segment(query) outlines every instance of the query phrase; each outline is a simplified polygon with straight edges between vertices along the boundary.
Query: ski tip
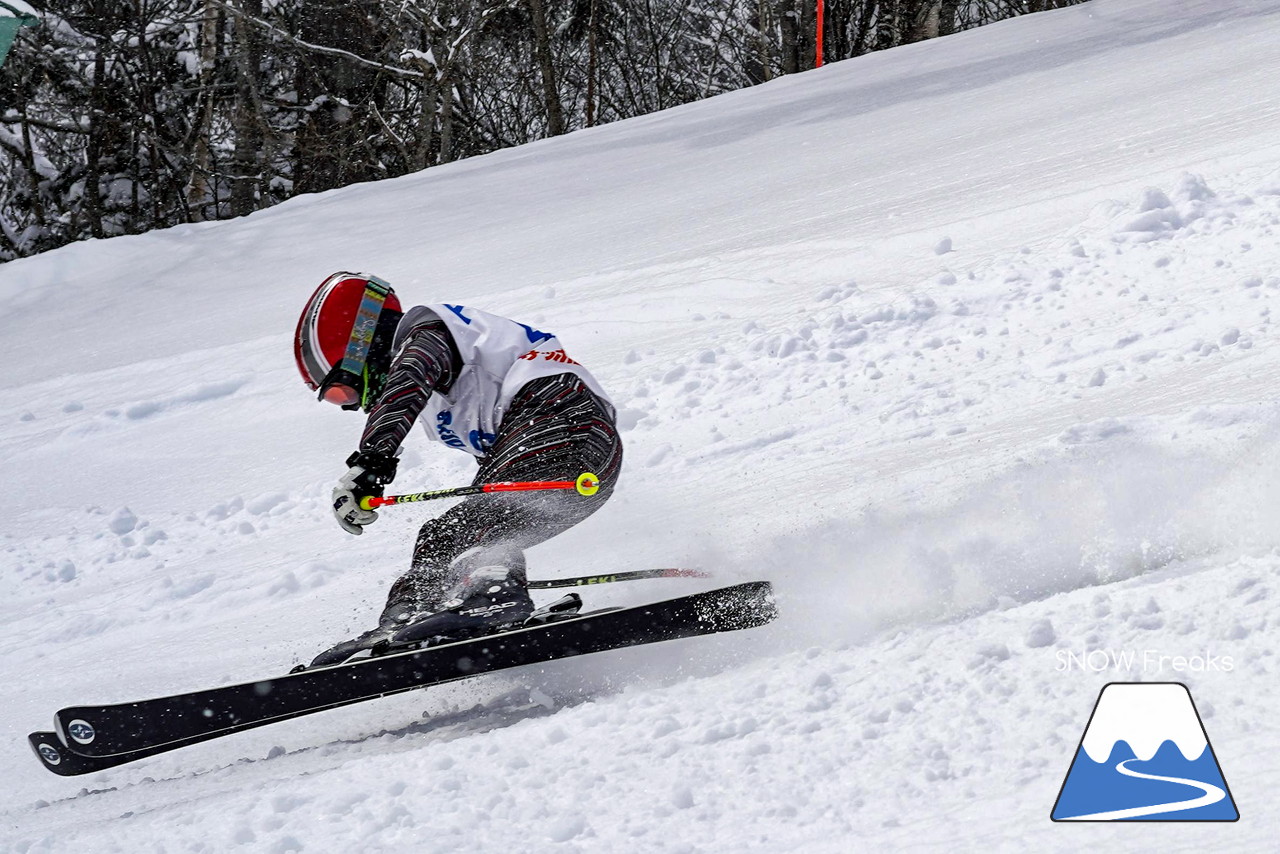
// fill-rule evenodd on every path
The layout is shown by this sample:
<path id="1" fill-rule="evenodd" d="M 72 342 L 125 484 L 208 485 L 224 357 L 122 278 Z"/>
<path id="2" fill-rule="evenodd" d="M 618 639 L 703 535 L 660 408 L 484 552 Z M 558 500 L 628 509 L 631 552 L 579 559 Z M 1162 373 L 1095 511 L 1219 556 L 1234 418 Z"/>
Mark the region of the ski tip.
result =
<path id="1" fill-rule="evenodd" d="M 778 618 L 778 609 L 772 585 L 769 581 L 753 581 L 709 592 L 719 600 L 721 605 L 717 617 L 725 630 L 737 630 L 764 626 Z"/>

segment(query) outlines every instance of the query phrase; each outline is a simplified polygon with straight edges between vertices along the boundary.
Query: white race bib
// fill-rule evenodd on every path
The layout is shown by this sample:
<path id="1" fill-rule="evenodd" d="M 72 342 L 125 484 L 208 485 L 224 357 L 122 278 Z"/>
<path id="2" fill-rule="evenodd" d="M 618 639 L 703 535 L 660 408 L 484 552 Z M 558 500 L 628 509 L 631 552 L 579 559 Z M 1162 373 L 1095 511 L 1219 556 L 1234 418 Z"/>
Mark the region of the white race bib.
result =
<path id="1" fill-rule="evenodd" d="M 478 457 L 484 457 L 494 442 L 504 414 L 519 390 L 533 379 L 567 373 L 580 377 L 593 393 L 608 403 L 609 398 L 592 375 L 567 355 L 555 335 L 503 317 L 461 305 L 442 304 L 412 307 L 402 317 L 393 346 L 398 350 L 408 332 L 419 323 L 437 318 L 445 323 L 456 344 L 463 366 L 447 394 L 432 393 L 418 420 L 432 438 Z"/>

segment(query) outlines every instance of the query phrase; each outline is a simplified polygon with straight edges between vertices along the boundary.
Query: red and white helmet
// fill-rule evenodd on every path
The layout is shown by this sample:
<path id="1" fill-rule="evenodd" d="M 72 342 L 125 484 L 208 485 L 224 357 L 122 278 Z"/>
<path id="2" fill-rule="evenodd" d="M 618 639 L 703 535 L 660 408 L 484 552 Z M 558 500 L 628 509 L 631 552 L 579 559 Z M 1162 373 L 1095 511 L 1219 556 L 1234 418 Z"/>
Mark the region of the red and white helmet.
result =
<path id="1" fill-rule="evenodd" d="M 361 404 L 367 384 L 367 358 L 384 310 L 399 313 L 402 308 L 390 285 L 374 276 L 339 271 L 328 277 L 310 297 L 301 315 L 295 332 L 294 353 L 299 372 L 310 389 L 319 391 L 321 399 L 353 408 Z"/>

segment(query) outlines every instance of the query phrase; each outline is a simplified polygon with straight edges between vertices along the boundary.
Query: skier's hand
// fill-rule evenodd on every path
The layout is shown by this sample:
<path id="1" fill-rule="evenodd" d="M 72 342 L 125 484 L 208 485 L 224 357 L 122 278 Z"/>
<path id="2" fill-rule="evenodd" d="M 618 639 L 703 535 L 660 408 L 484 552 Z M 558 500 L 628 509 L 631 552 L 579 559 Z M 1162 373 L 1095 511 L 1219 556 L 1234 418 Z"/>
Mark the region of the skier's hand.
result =
<path id="1" fill-rule="evenodd" d="M 339 480 L 332 493 L 333 511 L 340 526 L 349 533 L 358 535 L 363 533 L 363 527 L 377 520 L 378 515 L 375 511 L 362 509 L 359 501 L 366 496 L 381 496 L 385 485 L 393 479 L 397 462 L 396 458 L 370 453 L 355 453 L 346 461 L 350 467 L 346 474 Z"/>

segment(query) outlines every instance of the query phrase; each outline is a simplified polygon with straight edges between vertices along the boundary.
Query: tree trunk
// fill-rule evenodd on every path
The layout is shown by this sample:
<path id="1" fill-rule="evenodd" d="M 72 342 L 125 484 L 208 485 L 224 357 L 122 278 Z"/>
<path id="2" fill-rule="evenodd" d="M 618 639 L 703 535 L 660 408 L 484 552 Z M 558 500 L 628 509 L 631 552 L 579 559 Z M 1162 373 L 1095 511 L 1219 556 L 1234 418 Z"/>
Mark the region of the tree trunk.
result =
<path id="1" fill-rule="evenodd" d="M 915 11 L 915 19 L 913 31 L 910 38 L 911 42 L 916 42 L 938 37 L 940 33 L 940 0 L 928 0 Z"/>
<path id="2" fill-rule="evenodd" d="M 100 239 L 105 237 L 101 199 L 101 142 L 104 115 L 102 90 L 105 85 L 106 56 L 103 37 L 95 38 L 94 73 L 90 91 L 89 130 L 86 152 L 86 175 L 84 195 L 84 209 L 88 219 L 92 237 Z"/>
<path id="3" fill-rule="evenodd" d="M 585 127 L 594 127 L 596 120 L 596 83 L 598 63 L 597 30 L 598 26 L 597 7 L 597 0 L 590 0 L 588 28 L 588 56 L 586 106 Z"/>
<path id="4" fill-rule="evenodd" d="M 544 0 L 527 0 L 534 32 L 534 54 L 540 73 L 549 136 L 557 136 L 565 133 L 565 122 L 563 110 L 557 89 Z"/>
<path id="5" fill-rule="evenodd" d="M 22 109 L 22 135 L 24 154 L 24 168 L 28 175 L 28 180 L 31 196 L 31 209 L 42 237 L 47 226 L 45 209 L 41 196 L 40 177 L 37 170 L 34 147 L 27 113 L 29 105 L 24 93 Z"/>
<path id="6" fill-rule="evenodd" d="M 367 105 L 375 96 L 379 81 L 375 71 L 347 58 L 326 53 L 304 52 L 298 61 L 298 101 L 305 114 L 298 127 L 295 142 L 295 193 L 306 193 L 327 190 L 376 177 L 376 165 L 365 155 Z M 377 20 L 376 0 L 306 0 L 300 11 L 300 37 L 305 42 L 343 50 L 367 58 L 375 53 L 373 27 Z"/>
<path id="7" fill-rule="evenodd" d="M 209 176 L 212 169 L 212 152 L 209 144 L 214 112 L 214 100 L 212 91 L 217 53 L 217 31 L 220 16 L 218 7 L 210 2 L 206 2 L 201 22 L 199 84 L 201 89 L 199 115 L 195 131 L 190 178 L 188 182 L 186 197 L 187 207 L 193 211 L 192 220 L 199 221 L 206 219 L 204 208 L 209 196 Z M 209 219 L 217 219 L 216 205 Z"/>
<path id="8" fill-rule="evenodd" d="M 798 71 L 807 70 L 814 67 L 816 60 L 816 0 L 797 0 L 797 41 Z"/>
<path id="9" fill-rule="evenodd" d="M 757 46 L 758 58 L 761 68 L 761 78 L 763 82 L 770 81 L 772 74 L 770 52 L 770 41 L 771 29 L 769 19 L 769 9 L 768 0 L 757 0 L 758 32 Z"/>
<path id="10" fill-rule="evenodd" d="M 781 33 L 781 52 L 782 70 L 784 74 L 793 74 L 799 71 L 798 12 L 794 4 L 799 0 L 783 0 L 778 5 L 778 14 Z"/>
<path id="11" fill-rule="evenodd" d="M 435 124 L 440 98 L 440 88 L 438 84 L 436 67 L 425 60 L 416 64 L 423 74 L 423 81 L 419 95 L 420 107 L 418 143 L 415 153 L 415 165 L 417 169 L 424 169 L 430 166 L 431 145 L 435 132 Z"/>
<path id="12" fill-rule="evenodd" d="M 439 163 L 446 163 L 451 161 L 453 156 L 452 147 L 452 132 L 454 112 L 454 85 L 452 79 L 447 76 L 443 79 L 439 92 L 442 100 L 440 111 L 440 142 Z"/>
<path id="13" fill-rule="evenodd" d="M 939 7 L 938 36 L 944 36 L 951 35 L 957 32 L 957 21 L 958 13 L 962 0 L 941 0 Z"/>
<path id="14" fill-rule="evenodd" d="M 262 52 L 260 35 L 256 25 L 246 18 L 259 19 L 263 12 L 263 0 L 240 0 L 239 7 L 242 15 L 236 19 L 237 44 L 235 48 L 237 68 L 234 122 L 235 144 L 231 164 L 232 171 L 230 201 L 232 216 L 244 216 L 258 209 L 261 192 L 266 117 L 262 113 L 260 93 Z"/>

